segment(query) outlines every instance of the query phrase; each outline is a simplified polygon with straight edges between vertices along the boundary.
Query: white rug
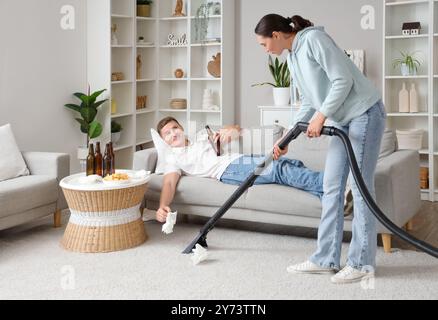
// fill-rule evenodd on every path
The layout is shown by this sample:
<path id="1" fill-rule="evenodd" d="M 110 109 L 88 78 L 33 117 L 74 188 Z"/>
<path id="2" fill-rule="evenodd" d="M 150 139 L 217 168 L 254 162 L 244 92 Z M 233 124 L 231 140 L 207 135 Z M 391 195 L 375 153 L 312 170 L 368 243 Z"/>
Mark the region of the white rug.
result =
<path id="1" fill-rule="evenodd" d="M 330 275 L 296 275 L 287 273 L 286 268 L 289 264 L 304 261 L 314 249 L 315 240 L 303 238 L 219 228 L 215 228 L 208 237 L 210 259 L 196 266 L 192 265 L 191 257 L 180 253 L 198 233 L 200 225 L 176 224 L 172 235 L 161 234 L 161 225 L 155 222 L 144 223 L 150 238 L 147 242 L 135 249 L 103 254 L 84 254 L 67 252 L 58 245 L 65 228 L 53 229 L 50 220 L 46 219 L 33 224 L 0 232 L 0 299 L 438 299 L 438 260 L 422 253 L 410 251 L 400 251 L 387 255 L 379 247 L 377 276 L 373 282 L 339 285 L 330 284 Z M 343 245 L 343 258 L 346 254 L 347 244 Z"/>

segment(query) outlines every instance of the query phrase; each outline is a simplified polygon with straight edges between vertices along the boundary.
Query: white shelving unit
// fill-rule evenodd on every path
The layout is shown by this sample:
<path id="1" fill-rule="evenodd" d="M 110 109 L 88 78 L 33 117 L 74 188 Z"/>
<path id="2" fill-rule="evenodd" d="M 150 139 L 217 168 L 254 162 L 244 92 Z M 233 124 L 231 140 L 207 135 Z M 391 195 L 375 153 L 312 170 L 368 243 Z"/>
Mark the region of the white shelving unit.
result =
<path id="1" fill-rule="evenodd" d="M 155 128 L 158 121 L 165 116 L 172 116 L 179 120 L 189 134 L 197 132 L 207 124 L 220 125 L 234 123 L 234 17 L 235 5 L 233 0 L 213 0 L 221 4 L 221 15 L 209 16 L 209 36 L 222 39 L 216 43 L 198 43 L 191 31 L 195 29 L 197 9 L 204 0 L 185 0 L 183 12 L 187 15 L 183 17 L 173 17 L 176 0 L 155 0 L 152 5 L 150 17 L 136 17 L 136 0 L 87 0 L 87 77 L 92 90 L 107 89 L 103 97 L 116 101 L 117 112 L 111 115 L 111 103 L 103 104 L 97 118 L 104 124 L 103 135 L 97 139 L 104 143 L 111 140 L 110 128 L 112 119 L 119 122 L 123 128 L 120 140 L 115 146 L 117 168 L 132 168 L 133 153 L 140 148 L 147 148 L 153 146 L 149 128 Z M 221 52 L 221 78 L 213 78 L 207 71 L 207 66 L 213 55 Z M 208 88 L 213 91 L 214 103 L 220 107 L 219 111 L 210 111 L 202 110 L 202 101 L 203 91 Z M 185 33 L 189 44 L 176 47 L 167 45 L 168 33 L 174 34 L 177 38 Z M 187 98 L 187 109 L 183 110 L 172 109 L 169 102 L 174 98 Z M 137 96 L 147 96 L 146 108 L 136 109 Z M 116 35 L 118 40 L 116 45 L 111 45 L 111 27 L 113 23 L 117 25 Z M 124 72 L 124 81 L 111 81 L 112 72 Z M 179 68 L 184 69 L 184 79 L 177 79 L 174 75 L 174 71 Z M 137 55 L 141 56 L 140 78 L 137 79 Z M 140 36 L 144 37 L 144 44 L 137 41 Z"/>
<path id="2" fill-rule="evenodd" d="M 386 0 L 383 3 L 384 18 L 383 53 L 384 60 L 383 67 L 383 95 L 388 114 L 387 126 L 394 129 L 405 129 L 420 128 L 424 130 L 423 145 L 419 152 L 421 165 L 429 168 L 429 189 L 421 189 L 422 200 L 438 201 L 438 0 L 414 0 L 408 1 Z M 392 69 L 392 61 L 400 55 L 400 51 L 410 52 L 419 51 L 421 63 L 416 76 L 402 77 L 398 69 Z M 398 95 L 404 81 L 409 89 L 411 83 L 415 83 L 419 99 L 419 113 L 398 113 Z M 419 20 L 422 28 L 419 35 L 402 36 L 402 23 L 407 22 L 414 22 Z"/>

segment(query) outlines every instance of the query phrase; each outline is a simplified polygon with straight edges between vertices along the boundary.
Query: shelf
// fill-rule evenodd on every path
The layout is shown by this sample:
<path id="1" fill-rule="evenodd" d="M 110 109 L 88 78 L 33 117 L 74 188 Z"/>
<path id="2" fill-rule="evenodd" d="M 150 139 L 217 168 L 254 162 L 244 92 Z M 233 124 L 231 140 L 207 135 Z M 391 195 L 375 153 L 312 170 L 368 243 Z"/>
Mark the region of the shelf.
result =
<path id="1" fill-rule="evenodd" d="M 185 20 L 190 19 L 186 16 L 182 16 L 184 17 L 163 17 L 159 18 L 159 20 L 164 21 L 172 21 L 181 20 Z"/>
<path id="2" fill-rule="evenodd" d="M 112 48 L 132 48 L 132 46 L 130 45 L 111 45 Z"/>
<path id="3" fill-rule="evenodd" d="M 219 42 L 213 42 L 209 43 L 197 43 L 191 44 L 191 47 L 206 47 L 221 46 L 221 43 Z"/>
<path id="4" fill-rule="evenodd" d="M 220 114 L 221 113 L 220 109 L 219 111 L 211 110 L 205 110 L 195 109 L 191 109 L 190 112 L 197 113 L 216 113 Z"/>
<path id="5" fill-rule="evenodd" d="M 431 191 L 428 189 L 421 189 L 421 193 L 428 193 Z"/>
<path id="6" fill-rule="evenodd" d="M 391 36 L 387 36 L 384 38 L 388 40 L 395 39 L 408 39 L 423 38 L 427 38 L 428 36 L 428 34 L 422 34 L 418 35 L 403 35 Z"/>
<path id="7" fill-rule="evenodd" d="M 426 75 L 419 75 L 415 76 L 385 76 L 385 79 L 389 80 L 394 79 L 428 79 L 428 76 Z"/>
<path id="8" fill-rule="evenodd" d="M 127 19 L 131 19 L 132 17 L 133 16 L 118 14 L 111 14 L 111 18 L 118 18 Z"/>
<path id="9" fill-rule="evenodd" d="M 390 117 L 426 117 L 430 114 L 424 112 L 418 113 L 403 113 L 393 112 L 391 113 L 387 113 L 387 116 Z"/>
<path id="10" fill-rule="evenodd" d="M 132 81 L 130 80 L 124 80 L 120 81 L 111 81 L 112 86 L 113 85 L 120 84 L 132 83 Z"/>
<path id="11" fill-rule="evenodd" d="M 174 112 L 183 113 L 187 112 L 187 109 L 177 109 L 161 108 L 163 109 L 158 109 L 159 112 Z"/>
<path id="12" fill-rule="evenodd" d="M 136 146 L 144 144 L 153 142 L 153 140 L 151 139 L 143 139 L 145 140 L 140 140 L 136 142 Z"/>
<path id="13" fill-rule="evenodd" d="M 202 78 L 190 78 L 190 80 L 197 81 L 221 81 L 221 78 L 204 78 L 200 77 Z"/>
<path id="14" fill-rule="evenodd" d="M 189 79 L 187 78 L 161 78 L 158 80 L 163 81 L 186 81 Z"/>
<path id="15" fill-rule="evenodd" d="M 137 116 L 138 115 L 152 113 L 158 110 L 155 108 L 144 108 L 147 110 L 144 110 L 140 109 L 136 111 Z"/>
<path id="16" fill-rule="evenodd" d="M 155 81 L 155 79 L 151 79 L 149 78 L 147 79 L 136 79 L 136 82 L 150 82 Z"/>
<path id="17" fill-rule="evenodd" d="M 429 0 L 413 0 L 411 1 L 406 1 L 388 2 L 387 1 L 386 6 L 398 6 L 405 5 L 420 4 L 424 4 L 429 2 Z"/>
<path id="18" fill-rule="evenodd" d="M 111 115 L 111 119 L 119 118 L 124 117 L 132 116 L 132 113 L 124 113 L 120 114 L 113 114 Z"/>
<path id="19" fill-rule="evenodd" d="M 114 146 L 114 150 L 115 152 L 118 151 L 126 149 L 133 147 L 132 145 L 126 144 L 124 145 L 116 145 Z"/>
<path id="20" fill-rule="evenodd" d="M 147 45 L 137 44 L 136 47 L 139 48 L 154 48 L 157 46 L 153 45 Z"/>
<path id="21" fill-rule="evenodd" d="M 174 45 L 160 45 L 160 48 L 188 48 L 188 45 L 176 45 L 178 46 Z"/>
<path id="22" fill-rule="evenodd" d="M 421 154 L 422 154 L 426 155 L 429 154 L 429 150 L 427 149 L 422 149 L 418 151 L 420 155 Z"/>
<path id="23" fill-rule="evenodd" d="M 156 19 L 157 18 L 151 17 L 142 17 L 136 16 L 136 19 L 139 21 L 155 21 Z"/>
<path id="24" fill-rule="evenodd" d="M 209 16 L 209 19 L 218 19 L 222 17 L 222 15 L 213 15 Z M 196 19 L 196 16 L 191 16 L 190 19 Z"/>

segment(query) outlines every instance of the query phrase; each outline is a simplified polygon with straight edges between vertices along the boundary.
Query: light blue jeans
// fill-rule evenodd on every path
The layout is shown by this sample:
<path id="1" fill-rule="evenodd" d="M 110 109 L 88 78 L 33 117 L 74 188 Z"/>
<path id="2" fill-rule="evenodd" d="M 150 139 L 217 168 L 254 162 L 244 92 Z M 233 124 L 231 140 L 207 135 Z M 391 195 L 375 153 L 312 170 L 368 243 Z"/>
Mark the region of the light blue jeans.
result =
<path id="1" fill-rule="evenodd" d="M 323 267 L 329 267 L 340 268 L 340 261 L 344 222 L 344 195 L 347 178 L 350 171 L 346 153 L 343 144 L 339 138 L 333 137 L 330 143 L 325 166 L 323 187 L 324 193 L 322 199 L 322 214 L 318 232 L 317 249 L 309 260 Z M 357 161 L 366 185 L 371 194 L 375 197 L 374 175 L 380 149 L 381 141 L 385 126 L 386 113 L 383 103 L 379 101 L 362 115 L 354 119 L 347 125 L 339 128 L 348 134 L 352 144 Z M 348 253 L 347 265 L 357 269 L 370 268 L 374 269 L 377 244 L 376 220 L 364 201 L 352 177 L 350 178 L 353 197 L 354 217 L 352 223 L 352 237 Z"/>
<path id="2" fill-rule="evenodd" d="M 314 171 L 309 169 L 304 166 L 302 161 L 282 157 L 271 163 L 255 181 L 254 184 L 279 184 L 294 187 L 311 193 L 321 198 L 323 191 L 323 173 Z M 239 185 L 246 179 L 265 158 L 265 156 L 253 156 L 245 155 L 232 162 L 221 176 L 220 181 L 228 184 Z"/>

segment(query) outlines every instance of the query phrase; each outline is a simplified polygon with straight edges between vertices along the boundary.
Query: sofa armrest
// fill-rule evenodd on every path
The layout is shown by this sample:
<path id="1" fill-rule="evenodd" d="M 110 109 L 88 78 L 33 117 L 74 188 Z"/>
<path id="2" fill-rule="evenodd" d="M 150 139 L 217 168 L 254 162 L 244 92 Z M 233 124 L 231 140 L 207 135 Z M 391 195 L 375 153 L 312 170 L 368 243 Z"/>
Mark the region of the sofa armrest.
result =
<path id="1" fill-rule="evenodd" d="M 31 175 L 45 175 L 55 177 L 59 183 L 62 179 L 70 174 L 70 158 L 69 154 L 62 153 L 40 152 L 22 152 L 23 157 L 29 169 Z M 57 204 L 57 209 L 63 209 L 67 208 L 67 204 L 64 197 L 63 193 L 59 187 L 58 201 Z"/>
<path id="2" fill-rule="evenodd" d="M 388 218 L 400 227 L 407 223 L 418 211 L 421 206 L 421 195 L 419 181 L 419 170 L 420 166 L 419 155 L 417 151 L 409 150 L 399 150 L 380 160 L 377 165 L 375 177 L 375 185 L 377 202 L 379 206 Z"/>
<path id="3" fill-rule="evenodd" d="M 143 170 L 154 172 L 156 167 L 157 161 L 158 156 L 157 151 L 155 148 L 150 148 L 148 149 L 142 150 L 134 153 L 133 164 L 133 169 L 136 170 L 140 170 L 145 169 Z"/>

